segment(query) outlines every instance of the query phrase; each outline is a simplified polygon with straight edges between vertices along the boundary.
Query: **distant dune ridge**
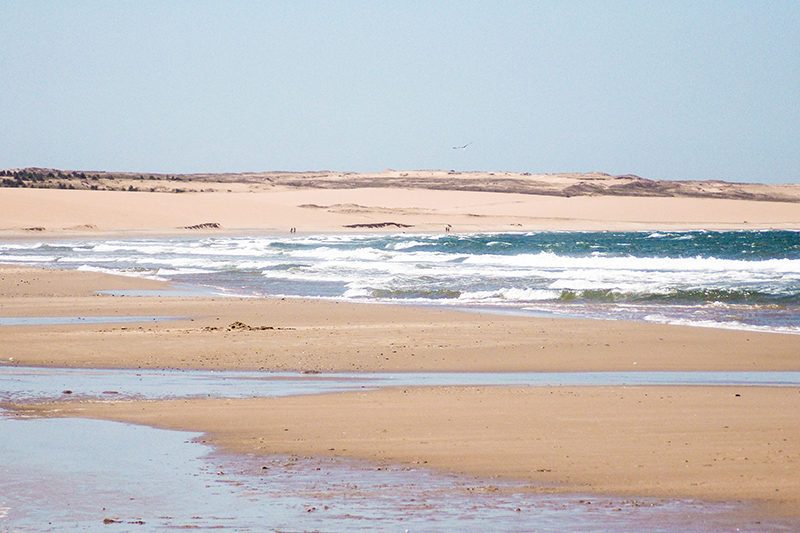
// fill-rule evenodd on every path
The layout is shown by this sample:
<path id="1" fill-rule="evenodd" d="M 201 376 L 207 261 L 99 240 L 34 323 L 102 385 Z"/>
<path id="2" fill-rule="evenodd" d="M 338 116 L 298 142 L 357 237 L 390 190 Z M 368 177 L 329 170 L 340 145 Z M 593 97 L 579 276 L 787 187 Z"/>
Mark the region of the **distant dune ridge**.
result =
<path id="1" fill-rule="evenodd" d="M 380 173 L 360 173 L 323 171 L 301 172 L 278 171 L 254 173 L 162 174 L 92 171 L 78 171 L 37 168 L 0 170 L 0 184 L 4 187 L 17 187 L 168 192 L 212 191 L 227 190 L 233 185 L 245 186 L 250 190 L 280 187 L 328 189 L 389 188 L 511 193 L 565 197 L 586 196 L 674 197 L 731 199 L 763 201 L 800 202 L 800 184 L 779 184 L 733 183 L 721 181 L 679 181 L 651 180 L 634 175 L 611 175 L 599 172 L 579 173 L 539 174 L 502 172 L 462 172 L 439 170 L 397 171 L 388 169 Z M 240 186 L 230 192 L 241 191 Z"/>
<path id="2" fill-rule="evenodd" d="M 355 232 L 481 232 L 581 230 L 637 231 L 662 230 L 800 229 L 800 184 L 773 185 L 714 182 L 654 181 L 631 175 L 585 174 L 525 174 L 505 172 L 401 171 L 362 174 L 325 171 L 171 175 L 30 169 L 0 170 L 0 237 L 26 239 L 60 235 L 123 236 L 152 236 L 236 233 L 261 234 Z"/>

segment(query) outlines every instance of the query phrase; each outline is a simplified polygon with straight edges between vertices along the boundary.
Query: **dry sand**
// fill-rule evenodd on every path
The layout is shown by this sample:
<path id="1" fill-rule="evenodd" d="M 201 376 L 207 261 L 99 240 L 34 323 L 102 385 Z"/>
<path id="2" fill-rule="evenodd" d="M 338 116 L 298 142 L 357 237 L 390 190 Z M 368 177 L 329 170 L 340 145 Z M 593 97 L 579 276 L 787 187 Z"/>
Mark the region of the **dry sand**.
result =
<path id="1" fill-rule="evenodd" d="M 450 387 L 414 388 L 273 399 L 51 404 L 27 408 L 48 416 L 92 417 L 204 432 L 207 441 L 232 452 L 262 454 L 337 455 L 390 463 L 413 464 L 472 475 L 524 480 L 541 490 L 591 491 L 609 494 L 758 502 L 771 514 L 795 516 L 800 508 L 800 390 L 794 387 L 641 387 Z M 140 324 L 0 327 L 0 359 L 6 365 L 39 365 L 63 367 L 192 368 L 332 371 L 412 370 L 453 371 L 718 370 L 798 370 L 797 336 L 617 322 L 506 317 L 432 309 L 293 300 L 99 296 L 92 289 L 164 288 L 159 283 L 92 273 L 56 272 L 17 267 L 0 267 L 0 316 L 168 315 L 182 317 L 174 321 Z"/>

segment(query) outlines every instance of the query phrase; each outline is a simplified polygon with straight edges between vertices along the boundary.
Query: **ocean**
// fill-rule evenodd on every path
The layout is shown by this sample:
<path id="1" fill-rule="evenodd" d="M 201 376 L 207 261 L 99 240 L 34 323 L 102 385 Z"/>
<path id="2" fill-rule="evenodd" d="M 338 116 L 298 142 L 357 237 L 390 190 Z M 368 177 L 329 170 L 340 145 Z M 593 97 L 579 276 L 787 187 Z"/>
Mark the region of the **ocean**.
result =
<path id="1" fill-rule="evenodd" d="M 0 243 L 0 262 L 55 268 L 95 271 L 167 280 L 212 293 L 257 297 L 298 297 L 448 307 L 525 315 L 625 320 L 800 334 L 800 231 L 704 231 L 648 232 L 528 232 L 464 234 L 365 234 L 257 236 L 150 239 L 68 240 Z"/>

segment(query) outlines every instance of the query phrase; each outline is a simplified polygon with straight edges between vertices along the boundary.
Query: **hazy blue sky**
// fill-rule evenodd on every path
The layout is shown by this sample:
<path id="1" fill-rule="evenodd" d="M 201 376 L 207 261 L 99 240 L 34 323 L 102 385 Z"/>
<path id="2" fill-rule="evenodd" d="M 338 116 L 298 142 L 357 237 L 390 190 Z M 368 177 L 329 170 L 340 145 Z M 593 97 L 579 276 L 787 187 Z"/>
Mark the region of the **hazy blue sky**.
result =
<path id="1" fill-rule="evenodd" d="M 17 1 L 0 1 L 0 168 L 35 166 L 68 169 L 177 173 L 294 170 L 381 171 L 387 168 L 481 170 L 545 173 L 601 171 L 613 174 L 631 173 L 653 179 L 720 179 L 732 181 L 800 182 L 800 1 L 399 2 Z M 473 142 L 465 151 L 451 147 Z"/>

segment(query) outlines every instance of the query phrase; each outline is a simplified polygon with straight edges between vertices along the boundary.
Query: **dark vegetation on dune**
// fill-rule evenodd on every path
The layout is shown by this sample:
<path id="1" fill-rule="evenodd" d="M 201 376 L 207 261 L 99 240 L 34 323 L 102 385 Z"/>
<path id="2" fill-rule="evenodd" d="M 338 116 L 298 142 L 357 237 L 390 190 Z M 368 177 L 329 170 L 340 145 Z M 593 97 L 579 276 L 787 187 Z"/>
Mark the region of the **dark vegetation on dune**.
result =
<path id="1" fill-rule="evenodd" d="M 320 172 L 279 172 L 224 174 L 152 174 L 120 172 L 62 170 L 39 168 L 0 170 L 0 187 L 161 192 L 213 192 L 221 189 L 202 189 L 200 184 L 244 184 L 261 187 L 285 187 L 322 189 L 395 188 L 512 193 L 562 197 L 589 196 L 670 197 L 733 199 L 759 201 L 800 202 L 800 185 L 776 185 L 733 183 L 718 181 L 683 181 L 651 180 L 633 175 L 612 176 L 605 173 L 540 175 L 509 173 L 448 172 L 394 173 L 393 175 Z M 561 181 L 549 179 L 554 177 L 567 179 Z"/>

